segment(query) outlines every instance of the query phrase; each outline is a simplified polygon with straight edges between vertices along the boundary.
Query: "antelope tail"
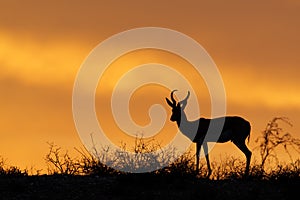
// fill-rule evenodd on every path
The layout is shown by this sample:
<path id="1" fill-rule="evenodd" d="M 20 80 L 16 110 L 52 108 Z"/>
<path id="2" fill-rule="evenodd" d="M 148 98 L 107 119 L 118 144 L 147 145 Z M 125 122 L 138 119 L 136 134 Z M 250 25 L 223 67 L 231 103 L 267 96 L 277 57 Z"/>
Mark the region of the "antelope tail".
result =
<path id="1" fill-rule="evenodd" d="M 249 135 L 247 136 L 248 140 L 247 138 L 247 144 L 249 144 L 250 140 L 250 132 Z"/>
<path id="2" fill-rule="evenodd" d="M 249 144 L 250 140 L 251 126 L 249 122 L 249 133 L 247 137 L 248 139 L 247 140 L 247 144 Z"/>

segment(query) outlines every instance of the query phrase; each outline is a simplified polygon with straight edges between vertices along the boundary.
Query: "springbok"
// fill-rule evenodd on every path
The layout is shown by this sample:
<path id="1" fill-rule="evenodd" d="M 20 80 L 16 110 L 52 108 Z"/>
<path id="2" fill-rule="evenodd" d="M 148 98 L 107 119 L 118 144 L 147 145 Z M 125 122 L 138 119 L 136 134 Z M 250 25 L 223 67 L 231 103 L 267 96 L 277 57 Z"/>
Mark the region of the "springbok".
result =
<path id="1" fill-rule="evenodd" d="M 251 127 L 248 121 L 238 116 L 227 116 L 210 119 L 200 118 L 194 121 L 189 121 L 186 116 L 184 110 L 187 104 L 187 100 L 190 95 L 189 90 L 185 99 L 177 103 L 173 96 L 174 92 L 178 90 L 173 90 L 171 93 L 171 101 L 167 97 L 166 100 L 169 106 L 172 107 L 172 114 L 170 120 L 177 123 L 179 129 L 181 133 L 188 137 L 193 143 L 196 143 L 196 170 L 199 171 L 199 156 L 201 147 L 202 145 L 204 151 L 208 169 L 208 177 L 210 176 L 212 171 L 210 165 L 207 142 L 212 142 L 223 143 L 231 141 L 245 154 L 246 158 L 246 167 L 245 174 L 249 174 L 249 169 L 252 152 L 248 148 L 245 143 L 246 138 L 248 138 L 248 143 L 249 143 Z M 217 138 L 212 135 L 207 135 L 208 129 L 211 122 L 216 123 L 220 122 L 224 122 L 223 126 L 222 131 L 219 137 Z"/>

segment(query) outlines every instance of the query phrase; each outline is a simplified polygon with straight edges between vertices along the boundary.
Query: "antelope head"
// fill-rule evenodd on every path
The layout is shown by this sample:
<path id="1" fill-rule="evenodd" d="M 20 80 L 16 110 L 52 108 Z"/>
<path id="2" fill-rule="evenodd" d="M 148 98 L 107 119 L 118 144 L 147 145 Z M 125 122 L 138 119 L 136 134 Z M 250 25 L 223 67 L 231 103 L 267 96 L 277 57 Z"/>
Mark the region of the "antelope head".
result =
<path id="1" fill-rule="evenodd" d="M 170 101 L 167 97 L 166 100 L 168 104 L 172 109 L 172 114 L 170 120 L 174 122 L 175 121 L 179 122 L 180 125 L 181 115 L 181 114 L 185 108 L 187 104 L 187 101 L 190 95 L 190 94 L 189 90 L 188 93 L 186 97 L 181 101 L 177 103 L 173 96 L 175 91 L 177 91 L 178 90 L 173 90 L 171 93 L 171 99 Z"/>

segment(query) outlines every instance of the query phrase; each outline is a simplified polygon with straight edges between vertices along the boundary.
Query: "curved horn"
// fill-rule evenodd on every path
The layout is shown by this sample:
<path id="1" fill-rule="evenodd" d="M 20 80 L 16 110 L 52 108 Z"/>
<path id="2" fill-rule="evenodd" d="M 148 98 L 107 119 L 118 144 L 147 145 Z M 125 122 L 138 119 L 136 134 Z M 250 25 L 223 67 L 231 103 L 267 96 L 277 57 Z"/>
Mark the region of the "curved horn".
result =
<path id="1" fill-rule="evenodd" d="M 174 99 L 173 94 L 175 91 L 177 91 L 177 90 L 173 90 L 171 93 L 171 99 L 174 105 L 175 103 L 176 105 L 176 100 Z"/>
<path id="2" fill-rule="evenodd" d="M 188 99 L 190 95 L 190 91 L 188 91 L 188 93 L 184 100 L 180 101 L 183 102 L 188 100 L 186 99 Z"/>
<path id="3" fill-rule="evenodd" d="M 183 100 L 179 102 L 181 105 L 181 109 L 185 109 L 185 108 L 187 104 L 187 99 L 188 99 L 190 95 L 190 91 L 188 91 L 188 93 L 184 100 Z"/>

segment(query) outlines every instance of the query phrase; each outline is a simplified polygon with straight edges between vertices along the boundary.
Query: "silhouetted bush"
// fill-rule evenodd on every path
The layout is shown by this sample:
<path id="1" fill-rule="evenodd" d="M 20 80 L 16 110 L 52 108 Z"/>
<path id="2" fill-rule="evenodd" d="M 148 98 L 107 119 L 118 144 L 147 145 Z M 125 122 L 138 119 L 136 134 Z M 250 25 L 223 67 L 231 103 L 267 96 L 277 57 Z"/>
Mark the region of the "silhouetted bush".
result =
<path id="1" fill-rule="evenodd" d="M 282 146 L 286 153 L 289 157 L 291 162 L 293 162 L 292 155 L 291 157 L 290 149 L 292 149 L 299 153 L 300 153 L 300 140 L 296 138 L 295 138 L 289 133 L 284 131 L 282 127 L 279 126 L 279 121 L 283 122 L 291 127 L 292 125 L 288 118 L 284 117 L 275 117 L 267 124 L 266 129 L 262 131 L 262 135 L 255 140 L 255 142 L 260 144 L 254 149 L 259 149 L 260 156 L 261 160 L 260 167 L 262 171 L 266 171 L 265 166 L 268 161 L 269 167 L 271 162 L 274 166 L 274 163 L 276 168 L 279 164 L 279 160 L 277 156 L 276 149 L 277 149 Z"/>
<path id="2" fill-rule="evenodd" d="M 48 165 L 48 174 L 55 174 L 70 175 L 74 175 L 79 174 L 79 173 L 81 169 L 81 163 L 75 158 L 71 158 L 68 153 L 68 151 L 62 152 L 61 147 L 59 147 L 53 143 L 48 143 L 49 145 L 49 151 L 45 158 L 45 160 Z"/>
<path id="3" fill-rule="evenodd" d="M 102 163 L 86 151 L 76 149 L 80 156 L 76 158 L 72 159 L 67 155 L 67 152 L 61 153 L 61 148 L 51 146 L 49 154 L 47 156 L 48 158 L 52 157 L 52 159 L 46 159 L 49 167 L 50 165 L 52 170 L 48 169 L 49 174 L 78 175 L 94 175 L 101 176 L 126 174 L 130 173 L 123 172 L 110 167 Z M 195 163 L 194 154 L 190 151 L 189 151 L 179 157 L 169 165 L 157 170 L 147 173 L 157 176 L 189 177 L 206 178 L 207 168 L 204 160 L 201 161 L 198 174 L 195 169 Z M 295 162 L 283 165 L 279 165 L 275 168 L 268 170 L 261 168 L 261 163 L 253 163 L 251 166 L 250 173 L 247 177 L 248 179 L 261 180 L 275 180 L 287 178 L 300 178 L 300 160 L 295 161 Z M 219 161 L 212 160 L 212 165 L 213 173 L 210 178 L 216 180 L 237 179 L 244 179 L 243 167 L 246 163 L 243 159 L 232 157 L 234 156 L 229 156 Z M 122 159 L 126 159 L 123 155 Z"/>
<path id="4" fill-rule="evenodd" d="M 18 167 L 14 166 L 8 166 L 5 162 L 5 161 L 1 156 L 0 158 L 0 176 L 28 176 L 28 171 L 26 170 L 22 170 Z"/>

